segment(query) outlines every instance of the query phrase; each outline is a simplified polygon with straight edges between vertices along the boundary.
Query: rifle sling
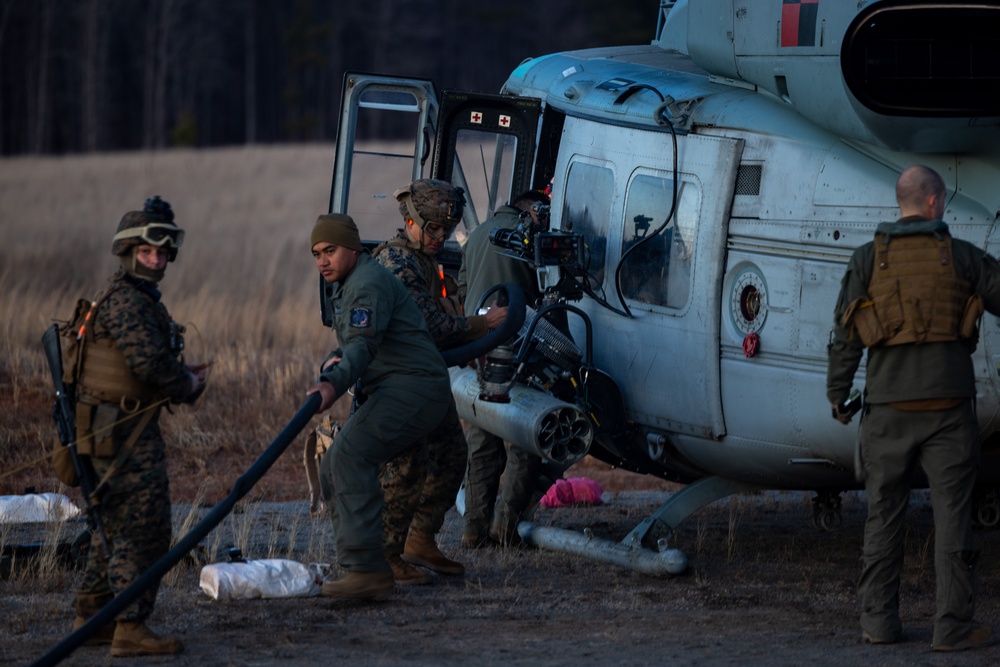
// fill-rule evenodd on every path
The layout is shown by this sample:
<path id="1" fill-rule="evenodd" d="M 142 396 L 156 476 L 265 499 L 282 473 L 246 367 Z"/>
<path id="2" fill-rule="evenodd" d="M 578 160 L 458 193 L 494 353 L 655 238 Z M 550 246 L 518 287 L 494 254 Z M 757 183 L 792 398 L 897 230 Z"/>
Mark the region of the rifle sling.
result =
<path id="1" fill-rule="evenodd" d="M 150 406 L 145 411 L 126 441 L 119 450 L 114 460 L 100 480 L 95 486 L 91 497 L 91 501 L 95 506 L 100 503 L 100 492 L 103 486 L 119 467 L 126 461 L 131 450 L 140 436 L 142 432 L 151 421 L 154 415 L 159 412 L 159 406 L 154 407 Z"/>

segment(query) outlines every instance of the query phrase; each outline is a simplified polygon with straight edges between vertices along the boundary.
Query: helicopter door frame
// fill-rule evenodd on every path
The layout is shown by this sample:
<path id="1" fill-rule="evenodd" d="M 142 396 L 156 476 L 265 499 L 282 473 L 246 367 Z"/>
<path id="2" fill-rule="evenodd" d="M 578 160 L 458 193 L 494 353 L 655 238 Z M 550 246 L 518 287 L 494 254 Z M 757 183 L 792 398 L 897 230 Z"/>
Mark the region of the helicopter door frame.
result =
<path id="1" fill-rule="evenodd" d="M 390 195 L 395 189 L 418 178 L 431 177 L 447 181 L 465 189 L 467 202 L 463 218 L 467 231 L 492 216 L 497 207 L 519 193 L 535 187 L 544 188 L 552 173 L 552 165 L 535 166 L 536 152 L 542 127 L 543 103 L 537 98 L 447 90 L 439 100 L 432 80 L 355 72 L 345 72 L 336 150 L 328 211 L 353 215 L 366 245 L 372 247 L 392 233 L 380 227 L 388 220 L 397 222 L 396 204 Z M 398 113 L 412 116 L 403 120 L 414 129 L 411 154 L 361 145 L 359 120 L 365 111 L 392 115 Z M 462 257 L 458 243 L 449 241 L 438 255 L 438 261 L 451 271 L 457 270 Z M 409 161 L 405 178 L 398 168 L 393 170 L 396 180 L 378 165 L 398 166 L 397 160 Z M 469 178 L 474 167 L 483 167 L 485 187 Z M 554 114 L 548 133 L 561 132 L 562 115 Z M 324 325 L 332 321 L 325 298 L 320 299 Z M 369 167 L 362 184 L 357 162 Z M 433 157 L 429 176 L 424 176 L 428 159 Z M 494 159 L 492 167 L 486 167 L 487 155 Z"/>
<path id="2" fill-rule="evenodd" d="M 440 106 L 433 82 L 429 80 L 356 72 L 344 72 L 341 107 L 328 211 L 332 213 L 349 214 L 351 188 L 356 158 L 381 162 L 410 161 L 409 166 L 400 168 L 396 173 L 400 182 L 364 183 L 363 199 L 356 202 L 354 217 L 362 231 L 362 237 L 371 236 L 372 227 L 365 222 L 372 219 L 396 220 L 395 202 L 389 200 L 392 190 L 421 177 L 435 141 L 437 120 Z M 364 112 L 380 113 L 389 124 L 395 120 L 395 114 L 409 115 L 402 124 L 409 122 L 414 129 L 411 155 L 359 146 L 359 120 Z M 319 279 L 321 318 L 325 326 L 331 326 L 333 320 L 326 294 L 327 286 L 321 275 Z M 392 216 L 381 215 L 391 210 Z"/>
<path id="3" fill-rule="evenodd" d="M 467 192 L 467 203 L 463 220 L 466 229 L 470 231 L 493 215 L 496 209 L 518 194 L 534 187 L 544 188 L 545 183 L 537 183 L 535 164 L 536 150 L 542 125 L 543 103 L 537 98 L 512 95 L 479 93 L 460 90 L 445 90 L 442 97 L 432 172 L 433 177 L 450 182 Z M 466 140 L 483 135 L 496 135 L 495 143 L 488 145 L 480 140 L 477 151 L 463 150 L 463 144 L 475 143 Z M 484 171 L 482 187 L 472 173 L 481 164 Z M 487 167 L 487 153 L 493 156 L 492 168 Z M 462 163 L 463 154 L 468 163 Z M 510 139 L 514 142 L 511 153 Z"/>
<path id="4" fill-rule="evenodd" d="M 398 77 L 357 72 L 345 72 L 329 206 L 329 213 L 348 213 L 350 187 L 356 155 L 374 155 L 378 153 L 359 149 L 357 145 L 358 122 L 361 111 L 365 109 L 381 110 L 393 113 L 418 114 L 414 139 L 412 159 L 411 181 L 422 177 L 424 165 L 430 156 L 432 144 L 435 139 L 436 129 L 440 106 L 433 82 L 427 79 Z"/>

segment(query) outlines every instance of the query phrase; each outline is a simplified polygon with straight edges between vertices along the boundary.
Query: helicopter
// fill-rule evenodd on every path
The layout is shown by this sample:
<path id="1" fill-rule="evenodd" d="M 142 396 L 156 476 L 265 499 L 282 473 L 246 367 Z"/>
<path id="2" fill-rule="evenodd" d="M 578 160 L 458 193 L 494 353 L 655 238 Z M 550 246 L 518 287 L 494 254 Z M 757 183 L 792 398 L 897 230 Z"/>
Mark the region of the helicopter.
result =
<path id="1" fill-rule="evenodd" d="M 564 467 L 587 453 L 614 466 L 685 485 L 619 543 L 523 522 L 518 528 L 527 543 L 605 560 L 654 574 L 683 572 L 687 559 L 669 544 L 672 530 L 701 507 L 733 494 L 769 489 L 814 491 L 813 522 L 827 531 L 841 525 L 841 492 L 864 487 L 854 473 L 858 430 L 833 420 L 825 396 L 827 351 L 841 278 L 853 250 L 873 237 L 876 224 L 898 218 L 894 187 L 901 170 L 918 162 L 939 171 L 948 185 L 945 218 L 953 234 L 997 255 L 1000 245 L 1000 6 L 977 2 L 778 0 L 661 0 L 651 43 L 556 53 L 528 59 L 516 67 L 497 93 L 442 90 L 430 80 L 351 72 L 345 78 L 329 211 L 352 214 L 367 239 L 385 240 L 399 221 L 392 190 L 416 178 L 442 178 L 466 190 L 466 231 L 486 222 L 495 209 L 520 192 L 552 186 L 548 231 L 528 230 L 502 247 L 534 266 L 547 299 L 522 327 L 513 365 L 523 367 L 528 347 L 548 358 L 549 371 L 529 371 L 512 378 L 509 403 L 483 401 L 482 382 L 470 368 L 452 367 L 452 388 L 462 417 Z M 1000 320 L 987 314 L 974 360 L 983 454 L 974 510 L 979 525 L 1000 525 L 1000 465 Z M 400 117 L 411 132 L 401 152 L 357 139 L 389 115 Z M 563 308 L 567 328 L 544 327 L 544 312 Z M 460 261 L 461 234 L 438 258 L 444 263 Z M 854 384 L 864 390 L 864 362 Z M 555 390 L 568 378 L 576 391 Z"/>

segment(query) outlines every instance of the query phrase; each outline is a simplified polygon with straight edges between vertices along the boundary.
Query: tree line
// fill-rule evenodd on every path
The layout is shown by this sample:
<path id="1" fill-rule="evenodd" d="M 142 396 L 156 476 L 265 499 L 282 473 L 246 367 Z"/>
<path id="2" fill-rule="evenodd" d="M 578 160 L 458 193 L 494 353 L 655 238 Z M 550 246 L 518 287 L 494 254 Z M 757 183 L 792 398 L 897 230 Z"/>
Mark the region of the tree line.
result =
<path id="1" fill-rule="evenodd" d="M 334 141 L 344 71 L 388 73 L 432 79 L 438 87 L 497 92 L 511 70 L 524 59 L 556 51 L 621 44 L 648 43 L 654 36 L 659 0 L 482 0 L 475 2 L 437 0 L 0 0 L 0 155 L 69 153 L 284 142 Z"/>

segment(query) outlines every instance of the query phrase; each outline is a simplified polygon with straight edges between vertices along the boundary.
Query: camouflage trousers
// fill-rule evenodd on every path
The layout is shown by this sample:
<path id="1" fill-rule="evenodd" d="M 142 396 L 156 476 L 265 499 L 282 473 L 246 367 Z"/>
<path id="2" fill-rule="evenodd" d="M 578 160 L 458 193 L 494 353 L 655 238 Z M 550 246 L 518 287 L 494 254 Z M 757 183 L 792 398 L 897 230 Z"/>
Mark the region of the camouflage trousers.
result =
<path id="1" fill-rule="evenodd" d="M 170 497 L 164 445 L 157 422 L 152 422 L 144 431 L 132 448 L 127 458 L 110 476 L 98 507 L 111 554 L 110 559 L 106 556 L 99 536 L 95 534 L 91 537 L 83 580 L 75 603 L 77 614 L 85 618 L 92 615 L 136 580 L 169 550 L 172 534 Z M 159 585 L 157 581 L 116 617 L 119 621 L 142 622 L 152 614 Z M 93 462 L 98 479 L 102 479 L 115 459 L 94 457 Z"/>
<path id="2" fill-rule="evenodd" d="M 464 475 L 467 457 L 467 447 L 453 397 L 450 401 L 447 414 L 439 426 L 421 443 L 386 463 L 381 472 L 380 480 L 385 502 L 383 514 L 383 547 L 386 554 L 402 554 L 408 531 L 412 530 L 435 534 L 442 528 L 446 512 L 453 506 Z"/>
<path id="3" fill-rule="evenodd" d="M 542 467 L 541 457 L 514 446 L 507 449 L 501 438 L 478 427 L 470 424 L 466 435 L 469 450 L 465 494 L 465 510 L 466 533 L 485 536 L 493 520 L 494 508 L 515 522 L 524 511 L 532 499 Z M 503 489 L 499 488 L 503 477 Z M 497 503 L 498 491 L 501 495 Z"/>

